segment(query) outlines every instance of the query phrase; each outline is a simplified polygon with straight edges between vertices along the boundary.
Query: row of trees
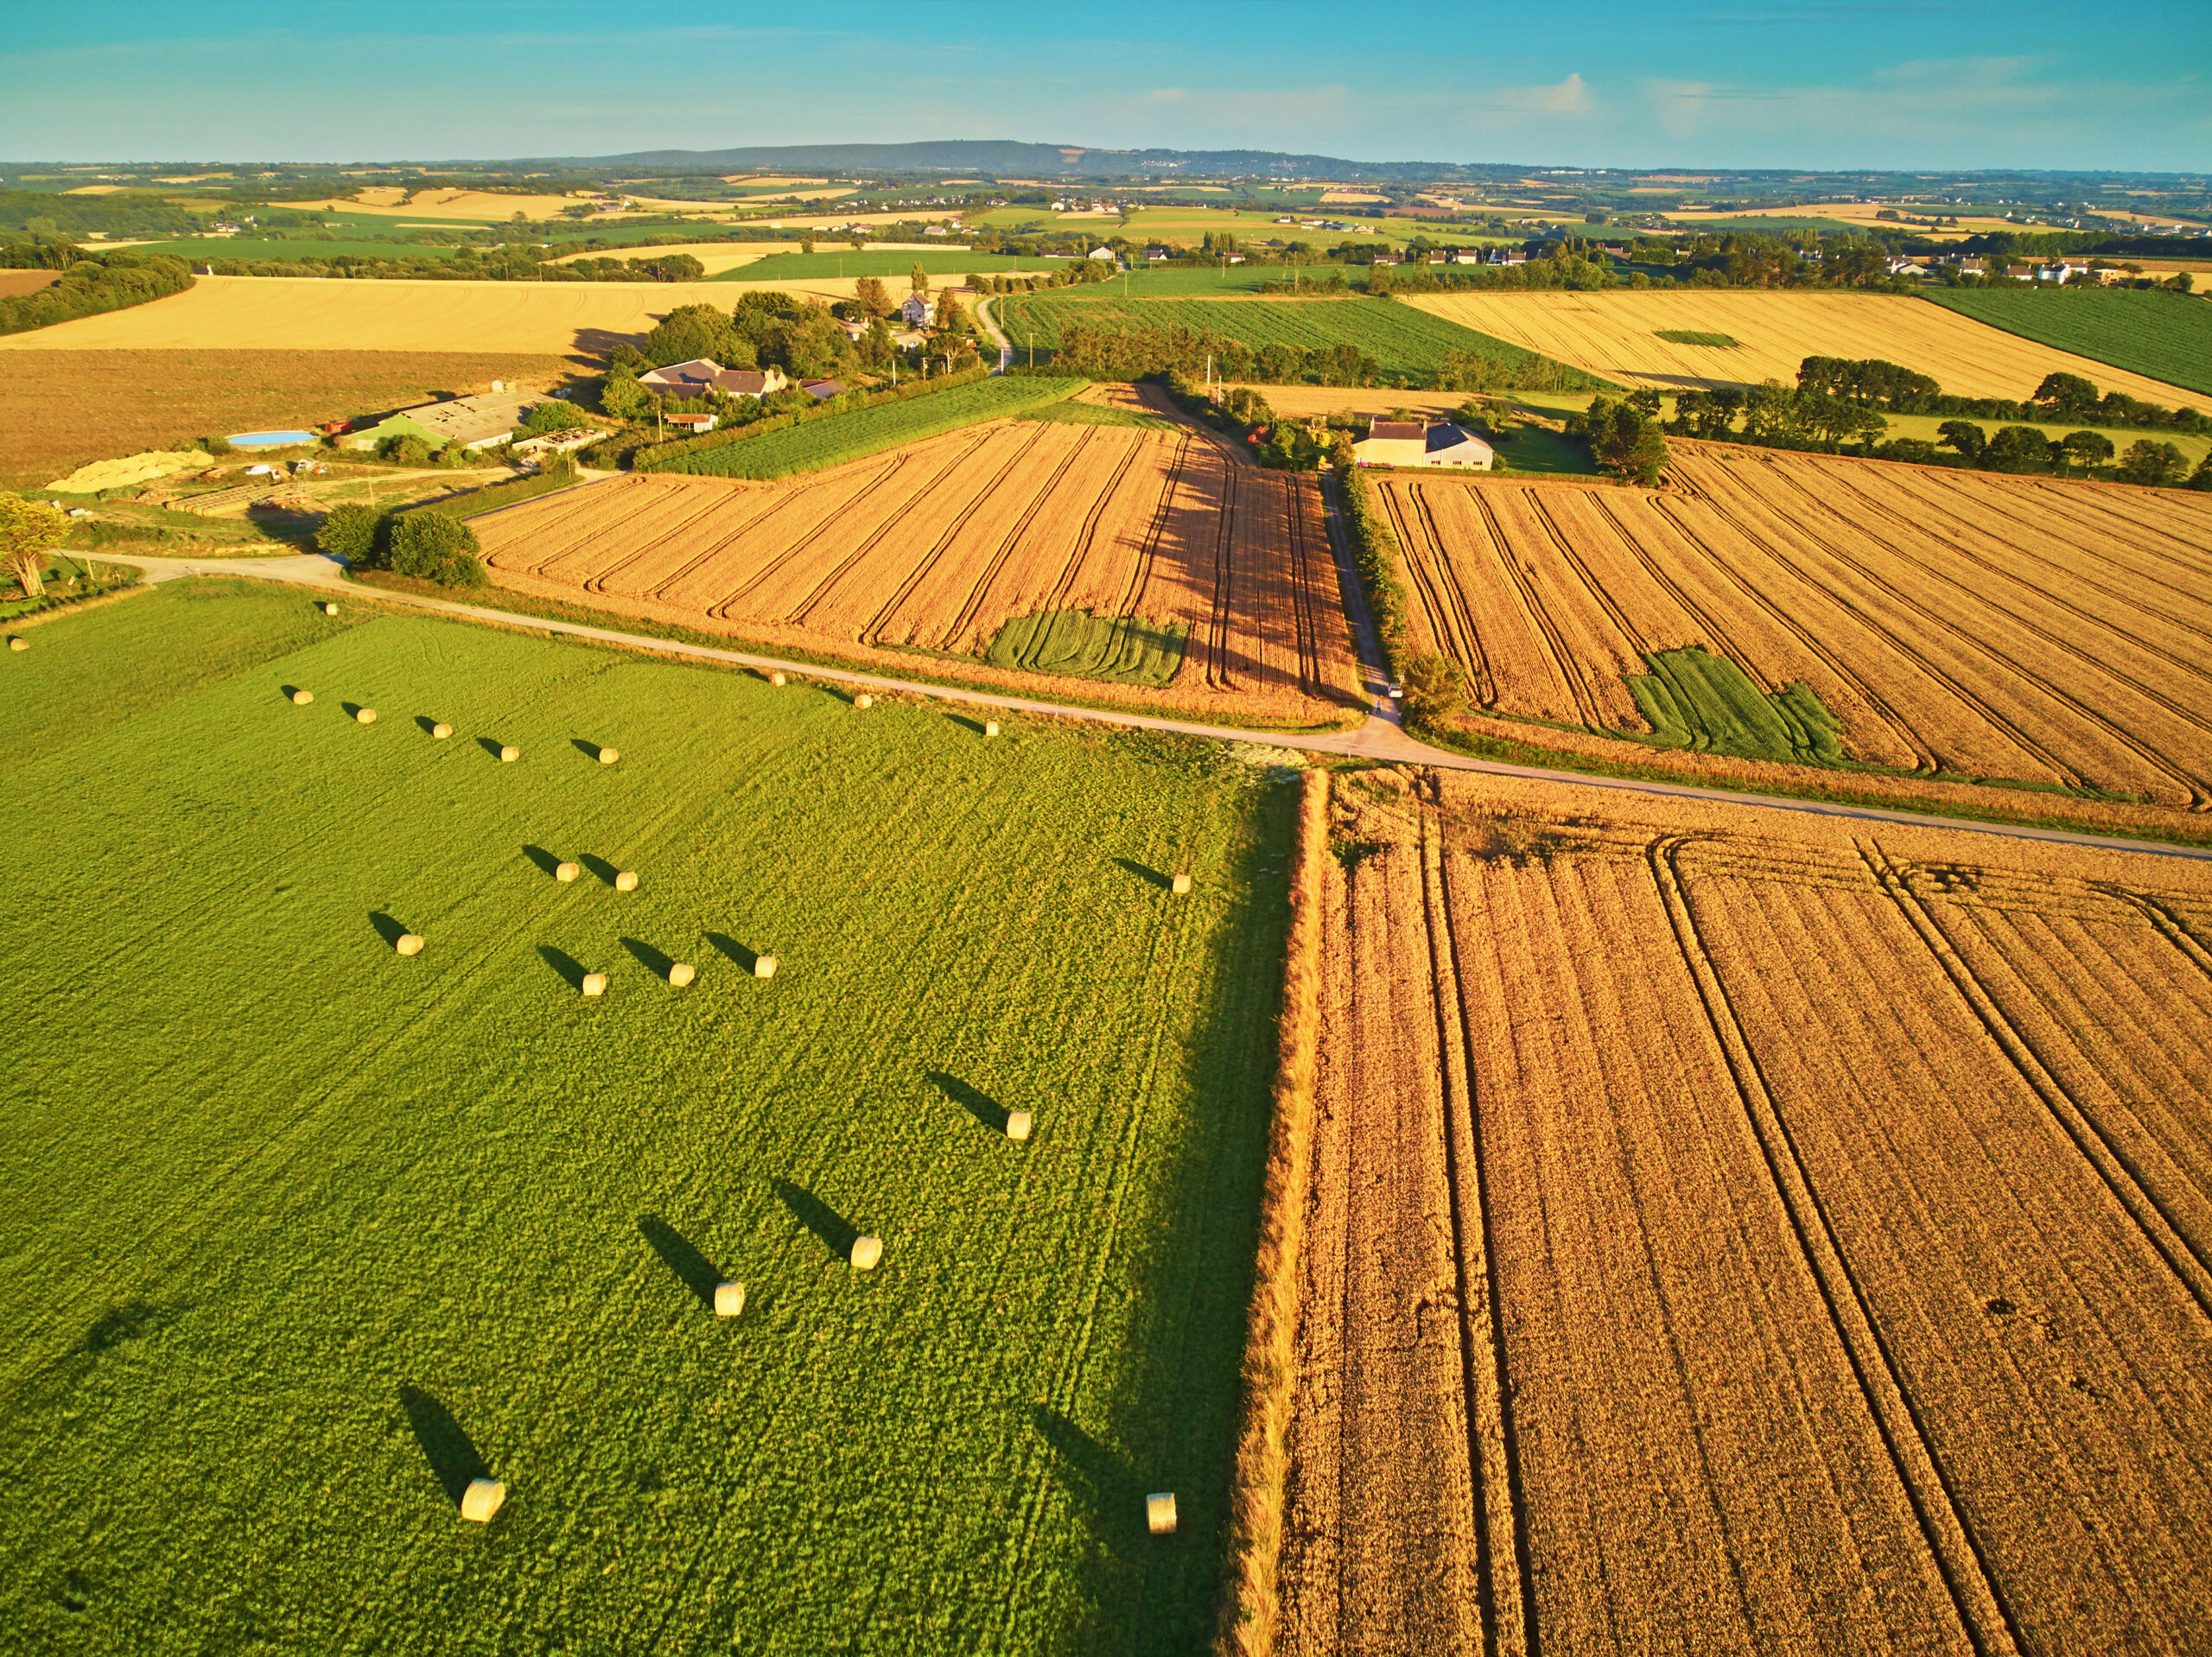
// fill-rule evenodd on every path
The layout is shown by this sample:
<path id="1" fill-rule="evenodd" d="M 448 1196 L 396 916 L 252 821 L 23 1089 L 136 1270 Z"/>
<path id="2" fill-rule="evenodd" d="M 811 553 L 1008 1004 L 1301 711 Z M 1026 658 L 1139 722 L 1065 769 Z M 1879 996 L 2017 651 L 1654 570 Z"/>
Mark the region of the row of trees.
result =
<path id="1" fill-rule="evenodd" d="M 448 587 L 476 589 L 488 583 L 476 534 L 465 522 L 431 510 L 388 513 L 371 505 L 350 504 L 335 506 L 324 518 L 315 536 L 319 550 L 344 560 L 354 569 L 381 569 Z"/>
<path id="2" fill-rule="evenodd" d="M 2139 401 L 2117 391 L 2102 392 L 2084 377 L 2063 372 L 2046 375 L 2029 403 L 1960 397 L 1945 394 L 1933 378 L 1881 359 L 1848 359 L 1815 356 L 1803 359 L 1796 377 L 1800 390 L 1897 413 L 1950 415 L 2010 421 L 2035 419 L 2099 425 L 2197 431 L 2212 429 L 2212 420 L 2190 407 L 2173 409 Z"/>
<path id="3" fill-rule="evenodd" d="M 1314 383 L 1332 386 L 1357 387 L 1375 384 L 1381 371 L 1376 359 L 1346 341 L 1308 351 L 1293 344 L 1273 341 L 1255 350 L 1234 338 L 1184 327 L 1128 325 L 1116 328 L 1065 324 L 1054 364 L 1103 380 L 1132 380 L 1179 371 L 1189 376 L 1281 384 Z"/>
<path id="4" fill-rule="evenodd" d="M 188 267 L 177 259 L 118 251 L 69 261 L 52 284 L 34 293 L 0 299 L 0 334 L 25 332 L 75 318 L 124 308 L 183 291 L 194 284 Z"/>

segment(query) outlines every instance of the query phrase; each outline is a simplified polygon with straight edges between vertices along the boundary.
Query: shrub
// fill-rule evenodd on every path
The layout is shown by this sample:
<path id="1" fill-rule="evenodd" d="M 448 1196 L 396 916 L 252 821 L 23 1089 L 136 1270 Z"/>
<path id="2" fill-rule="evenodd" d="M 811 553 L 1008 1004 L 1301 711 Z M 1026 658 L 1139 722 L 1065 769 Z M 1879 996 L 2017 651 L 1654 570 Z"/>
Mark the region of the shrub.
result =
<path id="1" fill-rule="evenodd" d="M 2126 482 L 2151 486 L 2167 486 L 2181 483 L 2186 462 L 2184 457 L 2173 443 L 2139 440 L 2132 444 L 2122 457 L 2118 474 Z"/>
<path id="2" fill-rule="evenodd" d="M 315 544 L 320 550 L 358 568 L 374 568 L 379 560 L 380 543 L 386 538 L 387 515 L 372 505 L 354 504 L 336 505 L 325 517 L 315 534 Z"/>
<path id="3" fill-rule="evenodd" d="M 392 572 L 449 587 L 474 588 L 485 586 L 489 579 L 480 556 L 480 547 L 474 531 L 465 523 L 436 512 L 414 512 L 399 517 L 391 526 L 387 566 Z"/>
<path id="4" fill-rule="evenodd" d="M 1585 414 L 1571 418 L 1567 429 L 1588 440 L 1594 460 L 1602 471 L 1649 486 L 1656 486 L 1670 458 L 1659 423 L 1645 407 L 1599 396 Z"/>
<path id="5" fill-rule="evenodd" d="M 431 452 L 427 443 L 420 437 L 407 434 L 397 434 L 379 441 L 376 451 L 378 457 L 397 464 L 417 467 L 426 465 L 431 458 Z"/>
<path id="6" fill-rule="evenodd" d="M 1459 708 L 1465 699 L 1465 676 L 1460 664 L 1446 656 L 1432 653 L 1417 657 L 1407 670 L 1403 682 L 1405 713 L 1415 726 L 1444 720 Z"/>

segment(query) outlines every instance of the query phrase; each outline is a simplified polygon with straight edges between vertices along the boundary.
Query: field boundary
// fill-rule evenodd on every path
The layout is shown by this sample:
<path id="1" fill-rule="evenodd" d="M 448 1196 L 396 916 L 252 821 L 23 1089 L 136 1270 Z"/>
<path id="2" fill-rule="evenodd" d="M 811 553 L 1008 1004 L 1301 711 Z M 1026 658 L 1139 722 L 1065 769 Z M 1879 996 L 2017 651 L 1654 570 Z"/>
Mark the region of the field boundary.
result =
<path id="1" fill-rule="evenodd" d="M 1231 1530 L 1217 1651 L 1223 1657 L 1268 1657 L 1274 1648 L 1280 1608 L 1278 1588 L 1288 1459 L 1287 1437 L 1296 1391 L 1300 1275 L 1310 1196 L 1319 1056 L 1322 891 L 1327 845 L 1330 773 L 1317 767 L 1301 781 L 1290 898 L 1292 917 L 1287 947 L 1272 1124 L 1261 1212 L 1254 1292 L 1243 1370 L 1247 1395 L 1230 1501 Z"/>

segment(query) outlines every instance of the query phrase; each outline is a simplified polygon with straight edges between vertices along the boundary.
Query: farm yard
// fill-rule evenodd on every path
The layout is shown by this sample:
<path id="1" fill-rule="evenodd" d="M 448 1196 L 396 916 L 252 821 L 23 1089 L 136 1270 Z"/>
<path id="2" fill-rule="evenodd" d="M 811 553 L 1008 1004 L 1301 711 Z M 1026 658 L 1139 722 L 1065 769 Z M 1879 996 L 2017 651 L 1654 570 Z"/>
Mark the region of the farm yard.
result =
<path id="1" fill-rule="evenodd" d="M 2148 376 L 2212 397 L 2212 304 L 2176 295 L 2138 290 L 1961 289 L 1930 293 L 1933 302 L 1983 324 L 2114 367 Z"/>
<path id="2" fill-rule="evenodd" d="M 1527 720 L 1749 759 L 1832 765 L 1846 760 L 1926 776 L 2010 780 L 2199 810 L 2212 805 L 2212 605 L 2205 591 L 2212 500 L 2198 493 L 2025 479 L 1678 441 L 1668 492 L 1385 478 L 1376 486 L 1407 557 L 1414 652 L 1446 654 L 1465 670 L 1480 731 Z"/>
<path id="3" fill-rule="evenodd" d="M 1150 623 L 1154 667 L 1133 682 L 1119 666 L 1096 676 L 1124 685 L 1119 701 L 1282 724 L 1340 723 L 1356 715 L 1358 682 L 1318 489 L 1312 477 L 1251 467 L 1196 431 L 1028 421 L 984 424 L 783 483 L 762 486 L 664 473 L 631 474 L 474 520 L 494 582 L 525 594 L 796 649 L 914 670 L 913 651 L 929 652 L 928 676 L 991 679 L 1061 695 L 1096 694 L 1042 663 L 1058 661 L 1078 615 L 1103 664 L 1128 659 L 1109 637 L 1116 623 Z M 1013 676 L 982 662 L 1007 624 L 1038 616 L 1062 619 L 1048 641 L 1029 625 Z M 753 448 L 838 424 L 826 422 L 759 440 Z M 1188 649 L 1169 659 L 1166 638 L 1187 637 Z M 987 384 L 1017 388 L 1055 383 L 1019 378 Z"/>
<path id="4" fill-rule="evenodd" d="M 2169 408 L 2192 402 L 2184 388 L 2005 333 L 1915 296 L 1809 293 L 1631 291 L 1596 293 L 1468 293 L 1408 296 L 1400 302 L 1612 380 L 1667 390 L 1779 380 L 1792 384 L 1804 357 L 1886 359 L 1934 378 L 1947 393 L 1965 397 L 2026 400 L 2050 372 L 2076 373 L 2106 390 Z M 1664 332 L 1719 333 L 1740 343 L 1734 348 L 1676 344 L 1660 338 Z"/>
<path id="5" fill-rule="evenodd" d="M 329 619 L 293 588 L 204 581 L 171 584 L 34 629 L 0 701 L 10 1132 L 0 1166 L 9 1408 L 0 1418 L 0 1623 L 17 1654 L 575 1650 L 1189 1652 L 1213 1617 L 1281 958 L 1292 792 L 1271 773 L 1179 738 L 1011 720 L 1001 737 L 895 697 L 864 712 L 826 691 L 346 603 Z M 494 1526 L 462 1525 L 457 1493 L 478 1472 L 509 1487 Z M 1144 1494 L 1174 1490 L 1178 1533 L 1145 1534 Z M 747 1284 L 743 1315 L 719 1323 L 710 1305 L 719 1280 Z M 856 1232 L 883 1241 L 873 1273 L 845 1263 Z M 1027 1144 L 1005 1133 L 1014 1108 L 1036 1113 Z"/>
<path id="6" fill-rule="evenodd" d="M 1494 779 L 1374 772 L 1340 780 L 1321 883 L 1319 1070 L 1307 1183 L 1276 1650 L 1289 1657 L 1438 1651 L 2198 1651 L 2212 1641 L 2212 1387 L 2204 1362 L 2212 1305 L 2212 883 L 2206 864 Z"/>

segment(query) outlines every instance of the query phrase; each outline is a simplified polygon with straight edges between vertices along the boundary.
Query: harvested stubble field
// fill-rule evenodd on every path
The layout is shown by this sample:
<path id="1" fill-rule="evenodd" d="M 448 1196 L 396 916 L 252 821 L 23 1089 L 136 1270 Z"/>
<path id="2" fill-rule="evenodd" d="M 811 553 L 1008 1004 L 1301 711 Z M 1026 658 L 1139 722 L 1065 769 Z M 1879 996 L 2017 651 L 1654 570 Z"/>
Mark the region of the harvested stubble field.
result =
<path id="1" fill-rule="evenodd" d="M 862 714 L 826 691 L 346 604 L 326 619 L 295 589 L 197 582 L 156 589 L 35 629 L 0 696 L 2 992 L 15 1021 L 0 1173 L 6 1406 L 0 1413 L 0 1622 L 10 1653 L 649 1651 L 1189 1652 L 1213 1615 L 1280 975 L 1292 790 L 1194 743 L 1014 721 L 992 742 L 934 708 L 891 700 Z M 512 1493 L 487 1530 L 459 1521 L 458 1483 L 480 1463 Z M 1142 1495 L 1177 1491 L 1180 1533 L 1147 1537 Z M 743 1317 L 718 1325 L 710 1298 L 720 1278 L 749 1286 Z M 855 1231 L 884 1239 L 882 1265 L 857 1275 L 842 1254 Z M 1171 899 L 1165 873 L 1188 860 L 1198 891 Z M 1037 1113 L 1026 1146 L 1003 1136 L 1013 1108 Z M 682 992 L 665 981 L 671 956 L 700 969 Z M 612 979 L 602 1000 L 576 994 L 587 969 Z"/>
<path id="2" fill-rule="evenodd" d="M 1774 379 L 1794 384 L 1801 361 L 1811 355 L 1889 360 L 1934 378 L 1947 393 L 1974 397 L 2029 399 L 2046 374 L 2076 373 L 2104 389 L 2167 408 L 2203 401 L 2183 388 L 2011 334 L 1912 295 L 1790 293 L 1630 291 L 1593 293 L 1475 293 L 1408 296 L 1401 302 L 1613 380 L 1664 390 L 1720 386 Z M 1735 348 L 1677 345 L 1659 338 L 1662 330 L 1723 333 L 1741 343 Z"/>
<path id="3" fill-rule="evenodd" d="M 168 447 L 181 439 L 257 430 L 302 429 L 426 399 L 436 394 L 487 390 L 493 378 L 550 386 L 577 372 L 575 364 L 557 355 L 519 352 L 231 349 L 83 351 L 38 348 L 0 352 L 0 486 L 38 487 L 89 462 Z M 54 329 L 22 338 L 44 340 Z"/>
<path id="4" fill-rule="evenodd" d="M 772 486 L 666 474 L 632 474 L 480 519 L 475 524 L 496 583 L 524 593 L 749 639 L 916 670 L 915 651 L 931 652 L 931 676 L 994 678 L 1049 694 L 1079 689 L 1065 678 L 1005 673 L 979 661 L 1005 625 L 1020 617 L 1087 615 L 1106 624 L 1129 618 L 1187 632 L 1188 644 L 1164 686 L 1139 678 L 1120 696 L 1135 702 L 1285 722 L 1340 722 L 1357 706 L 1357 680 L 1318 492 L 1312 477 L 1259 470 L 1186 426 L 1170 435 L 1123 427 L 1027 422 L 981 426 Z M 1065 663 L 1064 639 L 1039 640 L 1046 657 Z"/>
<path id="5" fill-rule="evenodd" d="M 1471 705 L 1484 712 L 1758 760 L 1856 761 L 1925 776 L 2009 780 L 2201 810 L 2212 804 L 2212 507 L 2207 496 L 1679 442 L 1667 492 L 1385 479 L 1377 486 L 1408 557 L 1414 649 L 1446 653 L 1467 670 Z M 1827 752 L 1822 724 L 1840 728 L 1840 752 Z"/>
<path id="6" fill-rule="evenodd" d="M 1649 799 L 1582 787 L 1370 777 L 1341 784 L 1323 906 L 1323 1021 L 1277 1651 L 1304 1654 L 1441 1652 L 2201 1652 L 2212 1644 L 2212 877 L 2204 863 Z"/>

